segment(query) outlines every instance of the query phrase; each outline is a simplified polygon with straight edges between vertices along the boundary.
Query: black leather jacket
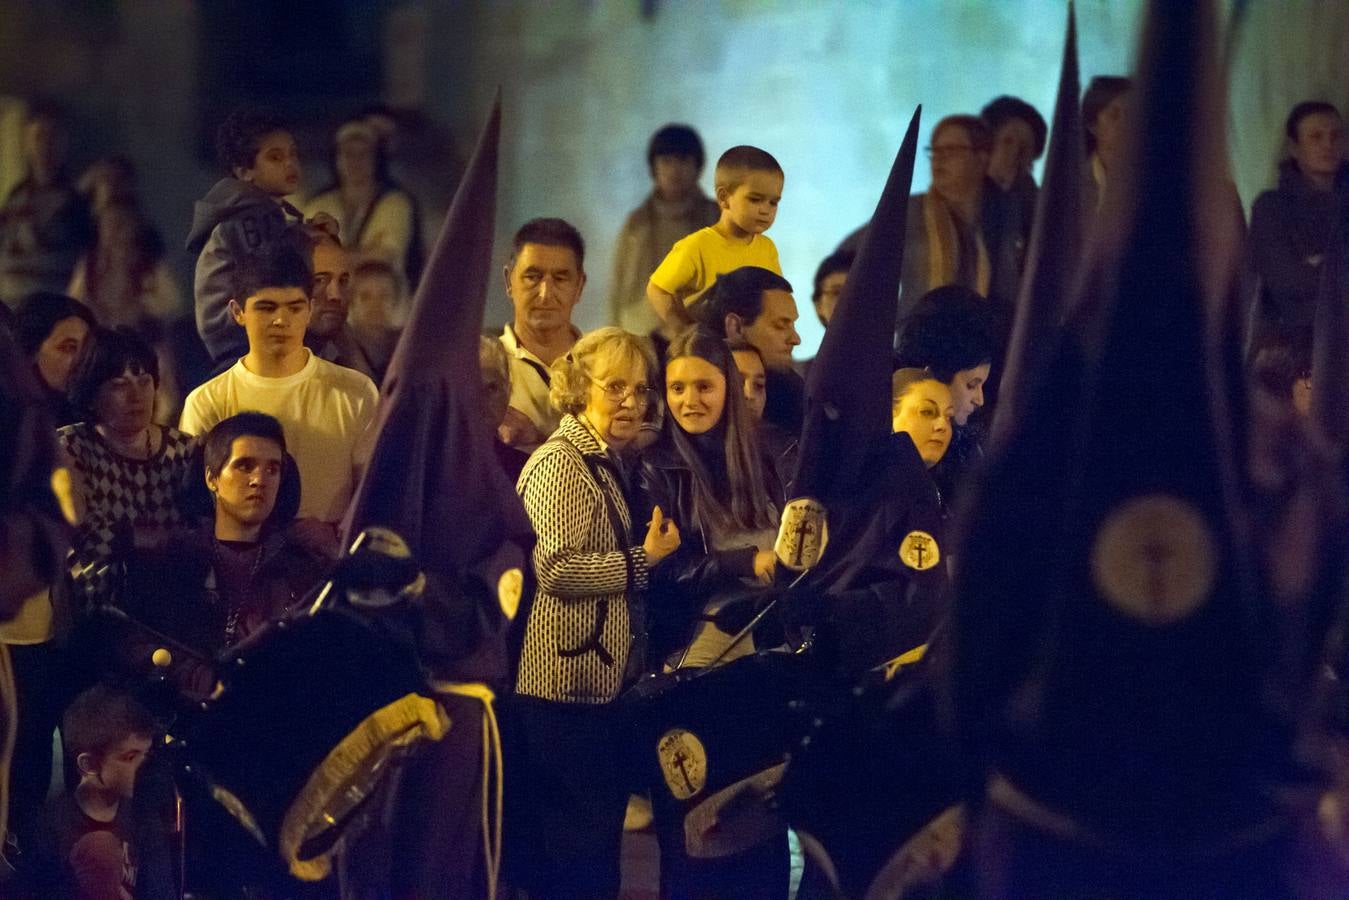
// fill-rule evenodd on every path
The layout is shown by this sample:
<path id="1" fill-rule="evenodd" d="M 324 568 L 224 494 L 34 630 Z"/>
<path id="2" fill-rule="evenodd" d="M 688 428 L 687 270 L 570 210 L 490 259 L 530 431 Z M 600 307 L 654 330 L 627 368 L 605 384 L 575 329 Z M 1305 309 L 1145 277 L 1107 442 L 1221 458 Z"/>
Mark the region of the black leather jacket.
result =
<path id="1" fill-rule="evenodd" d="M 681 533 L 681 547 L 651 570 L 647 606 L 650 635 L 650 660 L 662 660 L 689 638 L 689 630 L 710 598 L 726 593 L 754 593 L 762 590 L 745 584 L 742 579 L 754 578 L 755 547 L 720 551 L 713 549 L 706 535 L 698 528 L 694 512 L 694 473 L 667 441 L 662 440 L 643 453 L 633 504 L 635 527 L 644 528 L 657 504 L 667 518 L 673 519 Z M 765 454 L 764 463 L 770 497 L 779 510 L 785 502 L 784 487 L 773 460 Z"/>

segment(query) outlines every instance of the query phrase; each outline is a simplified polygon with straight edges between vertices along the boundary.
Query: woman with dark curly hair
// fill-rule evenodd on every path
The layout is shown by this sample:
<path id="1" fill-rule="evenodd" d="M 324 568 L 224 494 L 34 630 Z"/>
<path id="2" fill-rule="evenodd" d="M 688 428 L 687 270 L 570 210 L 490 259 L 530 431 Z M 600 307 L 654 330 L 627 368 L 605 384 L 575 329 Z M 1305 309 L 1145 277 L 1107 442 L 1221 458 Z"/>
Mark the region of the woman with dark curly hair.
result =
<path id="1" fill-rule="evenodd" d="M 948 450 L 931 472 L 940 490 L 944 507 L 952 509 L 965 477 L 983 456 L 982 443 L 987 413 L 976 418 L 995 386 L 990 382 L 993 365 L 1000 355 L 1002 329 L 997 312 L 988 300 L 959 285 L 948 285 L 927 293 L 900 324 L 896 368 L 925 369 L 950 389 L 953 432 Z"/>

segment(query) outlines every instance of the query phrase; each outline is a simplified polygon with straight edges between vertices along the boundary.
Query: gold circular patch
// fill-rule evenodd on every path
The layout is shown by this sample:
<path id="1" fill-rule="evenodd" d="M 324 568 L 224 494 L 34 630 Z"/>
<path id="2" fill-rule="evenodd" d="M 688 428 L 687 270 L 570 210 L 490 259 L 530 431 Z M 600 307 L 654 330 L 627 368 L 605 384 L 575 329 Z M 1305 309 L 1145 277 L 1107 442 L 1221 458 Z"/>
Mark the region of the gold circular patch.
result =
<path id="1" fill-rule="evenodd" d="M 520 568 L 513 567 L 503 572 L 499 578 L 497 587 L 499 603 L 508 621 L 513 621 L 518 611 L 523 591 L 524 577 Z"/>
<path id="2" fill-rule="evenodd" d="M 925 571 L 936 566 L 940 560 L 940 553 L 937 541 L 932 535 L 920 530 L 916 530 L 907 534 L 901 543 L 898 551 L 901 561 L 908 567 L 917 571 Z"/>
<path id="3" fill-rule="evenodd" d="M 705 787 L 707 774 L 707 755 L 704 747 L 696 735 L 683 729 L 673 729 L 663 734 L 658 743 L 658 758 L 663 777 L 672 794 L 679 800 L 688 799 L 698 794 Z"/>
<path id="4" fill-rule="evenodd" d="M 1091 558 L 1092 574 L 1096 587 L 1117 610 L 1150 626 L 1163 626 L 1192 615 L 1206 600 L 1215 583 L 1217 566 L 1215 548 L 1209 527 L 1200 512 L 1190 503 L 1169 495 L 1155 494 L 1130 499 L 1108 514 L 1096 536 Z"/>

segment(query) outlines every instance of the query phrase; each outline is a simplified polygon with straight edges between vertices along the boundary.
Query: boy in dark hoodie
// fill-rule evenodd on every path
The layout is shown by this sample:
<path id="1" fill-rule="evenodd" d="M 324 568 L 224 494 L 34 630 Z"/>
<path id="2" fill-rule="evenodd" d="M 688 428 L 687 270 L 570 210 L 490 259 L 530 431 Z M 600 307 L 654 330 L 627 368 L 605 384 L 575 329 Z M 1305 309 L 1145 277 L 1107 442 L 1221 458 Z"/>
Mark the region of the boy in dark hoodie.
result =
<path id="1" fill-rule="evenodd" d="M 229 175 L 219 180 L 202 199 L 195 203 L 193 221 L 186 245 L 188 251 L 198 254 L 194 285 L 196 325 L 216 370 L 230 365 L 248 352 L 246 337 L 230 316 L 228 304 L 234 293 L 233 275 L 242 256 L 269 253 L 278 242 L 294 240 L 299 251 L 308 249 L 302 231 L 288 227 L 301 222 L 301 213 L 283 198 L 299 189 L 301 170 L 294 138 L 285 125 L 273 115 L 241 108 L 224 120 L 217 133 L 217 150 L 220 163 Z M 337 237 L 337 222 L 321 213 L 309 223 Z"/>

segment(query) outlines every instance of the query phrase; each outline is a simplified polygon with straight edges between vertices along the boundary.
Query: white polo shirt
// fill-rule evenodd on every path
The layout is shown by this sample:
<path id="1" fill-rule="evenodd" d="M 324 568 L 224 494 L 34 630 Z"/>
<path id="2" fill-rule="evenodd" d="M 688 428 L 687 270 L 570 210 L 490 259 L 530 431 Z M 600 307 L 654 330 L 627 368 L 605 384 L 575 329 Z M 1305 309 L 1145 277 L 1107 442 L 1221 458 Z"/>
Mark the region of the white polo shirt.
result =
<path id="1" fill-rule="evenodd" d="M 550 381 L 549 366 L 520 343 L 511 324 L 507 323 L 499 339 L 506 350 L 510 367 L 511 390 L 509 406 L 524 414 L 539 430 L 545 439 L 555 431 L 560 423 L 561 413 L 551 407 L 549 400 Z M 517 449 L 532 451 L 536 446 L 522 446 Z M 579 339 L 581 334 L 573 328 L 574 338 Z"/>

